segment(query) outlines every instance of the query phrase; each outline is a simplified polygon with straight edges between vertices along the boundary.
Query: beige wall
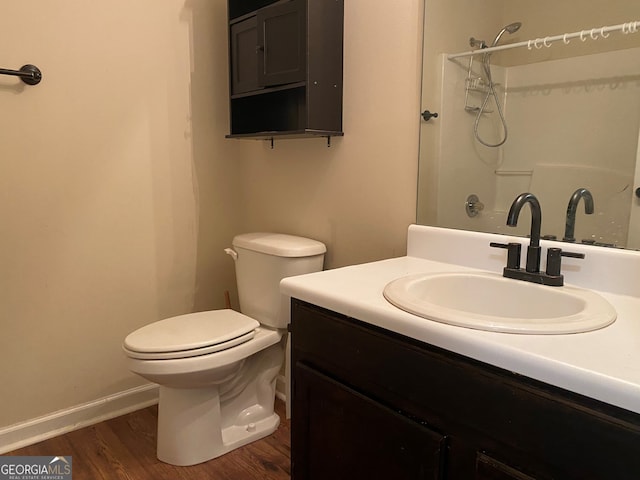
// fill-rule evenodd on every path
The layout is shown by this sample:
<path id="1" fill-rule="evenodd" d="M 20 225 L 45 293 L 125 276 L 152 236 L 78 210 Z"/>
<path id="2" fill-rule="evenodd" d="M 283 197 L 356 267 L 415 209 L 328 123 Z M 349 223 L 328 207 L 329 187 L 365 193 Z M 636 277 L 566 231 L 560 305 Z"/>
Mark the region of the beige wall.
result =
<path id="1" fill-rule="evenodd" d="M 24 0 L 12 3 L 0 18 L 0 44 L 4 44 L 1 67 L 14 68 L 33 62 L 44 72 L 42 84 L 28 88 L 12 77 L 0 77 L 2 156 L 0 160 L 0 266 L 0 349 L 3 367 L 0 371 L 0 427 L 124 390 L 142 382 L 127 372 L 119 344 L 131 330 L 162 317 L 223 304 L 223 291 L 233 285 L 232 261 L 219 253 L 237 229 L 236 218 L 228 209 L 239 202 L 239 169 L 233 161 L 233 146 L 222 137 L 227 125 L 226 70 L 217 66 L 225 63 L 224 1 L 145 0 L 100 2 Z"/>
<path id="2" fill-rule="evenodd" d="M 0 160 L 0 327 L 0 359 L 0 427 L 109 395 L 143 383 L 127 372 L 120 346 L 125 335 L 139 326 L 169 315 L 222 306 L 224 289 L 234 290 L 233 263 L 221 252 L 235 233 L 252 230 L 274 230 L 310 236 L 328 243 L 328 268 L 404 254 L 406 226 L 414 221 L 417 160 L 421 0 L 403 0 L 403 7 L 373 6 L 371 0 L 345 1 L 345 63 L 344 138 L 334 139 L 330 149 L 323 140 L 279 141 L 273 151 L 263 142 L 228 140 L 227 93 L 226 4 L 225 0 L 150 0 L 101 2 L 24 0 L 12 2 L 0 18 L 0 43 L 4 45 L 0 68 L 14 68 L 32 62 L 43 70 L 44 81 L 36 87 L 23 87 L 16 78 L 0 77 L 2 156 Z"/>

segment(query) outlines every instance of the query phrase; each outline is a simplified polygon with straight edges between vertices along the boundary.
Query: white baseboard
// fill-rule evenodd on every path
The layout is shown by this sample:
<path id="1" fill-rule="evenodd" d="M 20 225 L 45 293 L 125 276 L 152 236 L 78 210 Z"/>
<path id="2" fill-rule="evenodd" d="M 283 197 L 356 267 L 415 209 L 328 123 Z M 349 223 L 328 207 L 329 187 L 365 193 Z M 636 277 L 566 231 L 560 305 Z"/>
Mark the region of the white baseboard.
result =
<path id="1" fill-rule="evenodd" d="M 0 429 L 0 455 L 5 453 L 75 430 L 137 410 L 158 403 L 158 384 L 147 384 L 93 401 L 62 410 L 40 417 L 6 427 Z"/>

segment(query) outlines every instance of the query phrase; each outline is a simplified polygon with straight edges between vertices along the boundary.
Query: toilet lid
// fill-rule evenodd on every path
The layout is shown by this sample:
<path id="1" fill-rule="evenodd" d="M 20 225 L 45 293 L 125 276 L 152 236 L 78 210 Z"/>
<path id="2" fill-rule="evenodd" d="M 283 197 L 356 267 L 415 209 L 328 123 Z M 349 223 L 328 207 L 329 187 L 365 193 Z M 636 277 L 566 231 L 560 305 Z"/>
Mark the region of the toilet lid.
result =
<path id="1" fill-rule="evenodd" d="M 233 347 L 252 339 L 259 324 L 256 320 L 233 310 L 226 309 L 188 314 L 169 318 L 144 326 L 128 335 L 124 342 L 124 349 L 132 358 L 151 359 L 185 358 L 214 352 Z"/>

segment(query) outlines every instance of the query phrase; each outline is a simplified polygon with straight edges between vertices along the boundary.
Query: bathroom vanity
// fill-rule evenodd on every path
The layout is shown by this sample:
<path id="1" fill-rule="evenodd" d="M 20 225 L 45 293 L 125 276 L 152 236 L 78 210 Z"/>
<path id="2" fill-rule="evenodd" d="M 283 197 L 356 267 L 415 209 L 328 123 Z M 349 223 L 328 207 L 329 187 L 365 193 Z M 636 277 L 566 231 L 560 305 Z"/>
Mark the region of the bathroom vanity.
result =
<path id="1" fill-rule="evenodd" d="M 316 478 L 535 479 L 634 479 L 640 476 L 640 298 L 631 281 L 639 270 L 637 253 L 584 247 L 585 261 L 566 262 L 566 283 L 597 290 L 617 309 L 617 321 L 602 329 L 570 335 L 529 335 L 498 333 L 454 326 L 428 320 L 395 308 L 381 295 L 385 285 L 396 278 L 421 272 L 450 271 L 465 272 L 500 271 L 504 256 L 490 248 L 488 243 L 504 236 L 413 226 L 409 230 L 408 256 L 283 280 L 280 290 L 291 299 L 292 364 L 292 478 L 296 480 Z"/>

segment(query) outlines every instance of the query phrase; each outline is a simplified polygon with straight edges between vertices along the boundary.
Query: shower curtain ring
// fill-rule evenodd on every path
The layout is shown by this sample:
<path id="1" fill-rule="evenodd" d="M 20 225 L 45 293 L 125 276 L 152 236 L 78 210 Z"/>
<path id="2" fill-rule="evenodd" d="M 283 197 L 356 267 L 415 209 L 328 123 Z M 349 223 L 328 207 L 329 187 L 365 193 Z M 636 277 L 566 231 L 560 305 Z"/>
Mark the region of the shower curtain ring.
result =
<path id="1" fill-rule="evenodd" d="M 584 42 L 588 39 L 585 38 L 585 34 L 588 33 L 584 30 L 583 29 L 580 33 L 580 39 L 583 43 Z"/>
<path id="2" fill-rule="evenodd" d="M 597 32 L 595 28 L 594 28 L 590 31 L 590 35 L 593 40 L 597 40 L 598 39 Z"/>
<path id="3" fill-rule="evenodd" d="M 548 48 L 551 47 L 552 44 L 549 42 L 549 38 L 551 37 L 545 37 L 545 39 L 543 41 L 543 45 Z"/>
<path id="4" fill-rule="evenodd" d="M 631 22 L 623 24 L 622 29 L 622 33 L 625 34 L 636 33 L 638 29 L 638 23 L 637 21 L 635 22 Z"/>
<path id="5" fill-rule="evenodd" d="M 534 42 L 534 45 L 536 49 L 542 49 L 543 47 L 543 45 L 540 45 L 537 43 L 543 39 L 537 38 L 536 38 Z"/>
<path id="6" fill-rule="evenodd" d="M 528 50 L 532 50 L 532 40 L 528 40 L 527 46 Z"/>
<path id="7" fill-rule="evenodd" d="M 605 39 L 609 37 L 611 35 L 608 33 L 605 34 L 605 30 L 604 32 L 605 27 L 602 27 L 600 30 L 600 36 Z"/>
<path id="8" fill-rule="evenodd" d="M 571 42 L 570 41 L 567 37 L 568 34 L 566 32 L 563 36 L 563 43 L 567 45 Z"/>

